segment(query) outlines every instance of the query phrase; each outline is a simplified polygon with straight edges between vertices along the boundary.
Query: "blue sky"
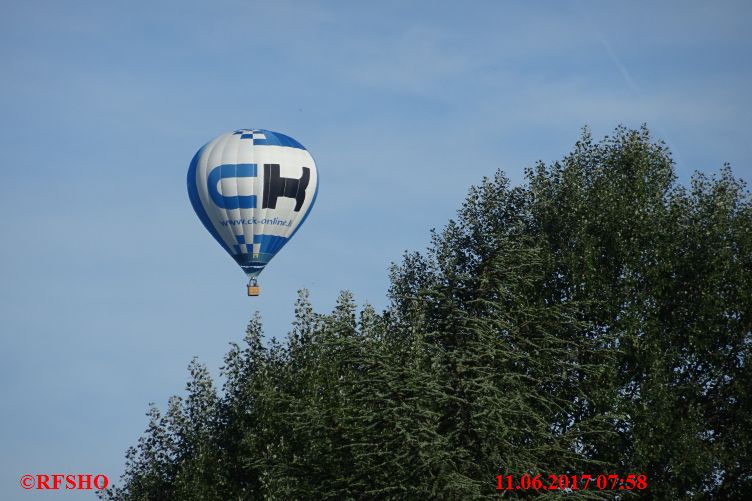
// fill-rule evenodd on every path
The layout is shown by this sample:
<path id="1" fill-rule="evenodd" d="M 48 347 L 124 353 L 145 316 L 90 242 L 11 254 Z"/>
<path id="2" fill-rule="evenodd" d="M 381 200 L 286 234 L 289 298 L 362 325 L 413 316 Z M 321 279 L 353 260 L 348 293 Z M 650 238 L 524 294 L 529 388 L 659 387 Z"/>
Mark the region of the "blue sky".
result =
<path id="1" fill-rule="evenodd" d="M 553 161 L 567 153 L 586 124 L 598 139 L 620 124 L 636 126 L 643 122 L 672 148 L 682 182 L 695 170 L 714 172 L 726 161 L 743 180 L 752 178 L 752 64 L 751 9 L 749 2 L 436 2 L 252 2 L 32 2 L 5 2 L 0 22 L 0 146 L 4 155 L 0 200 L 0 399 L 0 499 L 34 498 L 18 487 L 24 473 L 106 473 L 114 481 L 122 471 L 125 451 L 145 428 L 148 401 L 164 408 L 169 395 L 182 392 L 190 359 L 197 355 L 216 375 L 229 342 L 239 341 L 254 309 L 261 311 L 269 336 L 285 337 L 298 287 L 307 287 L 318 311 L 329 311 L 340 289 L 352 289 L 358 301 L 384 308 L 388 266 L 406 249 L 425 249 L 431 227 L 440 227 L 455 213 L 469 186 L 500 167 L 517 183 L 524 169 L 538 160 Z M 222 132 L 243 128 L 266 128 L 294 136 L 314 154 L 321 177 L 319 197 L 307 223 L 262 274 L 263 295 L 253 300 L 245 296 L 245 276 L 201 226 L 188 201 L 184 181 L 189 161 L 200 146 Z M 47 493 L 47 498 L 92 499 L 92 494 Z"/>

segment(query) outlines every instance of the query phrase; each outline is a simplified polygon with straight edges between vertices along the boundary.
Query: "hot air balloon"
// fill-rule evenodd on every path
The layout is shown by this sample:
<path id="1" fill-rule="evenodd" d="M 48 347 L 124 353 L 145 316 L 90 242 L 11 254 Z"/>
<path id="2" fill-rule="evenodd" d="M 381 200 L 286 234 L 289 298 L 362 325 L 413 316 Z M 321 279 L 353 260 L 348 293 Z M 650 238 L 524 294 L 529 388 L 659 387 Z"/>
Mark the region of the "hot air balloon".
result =
<path id="1" fill-rule="evenodd" d="M 190 201 L 201 222 L 222 247 L 227 251 L 248 276 L 248 296 L 259 296 L 258 276 L 271 260 L 294 235 L 306 219 L 314 204 L 318 190 L 318 173 L 313 159 L 303 145 L 287 135 L 262 129 L 239 129 L 219 136 L 200 148 L 193 158 L 188 171 L 187 184 Z"/>

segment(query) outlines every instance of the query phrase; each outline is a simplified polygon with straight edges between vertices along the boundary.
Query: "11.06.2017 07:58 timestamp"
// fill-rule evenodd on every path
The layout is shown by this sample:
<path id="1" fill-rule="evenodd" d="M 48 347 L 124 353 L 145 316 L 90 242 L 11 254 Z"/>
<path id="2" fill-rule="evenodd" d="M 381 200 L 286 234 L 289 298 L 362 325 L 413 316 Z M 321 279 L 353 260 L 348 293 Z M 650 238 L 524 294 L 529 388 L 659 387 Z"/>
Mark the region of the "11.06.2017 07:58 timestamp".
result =
<path id="1" fill-rule="evenodd" d="M 593 475 L 589 474 L 575 475 L 536 475 L 524 474 L 517 478 L 512 475 L 500 475 L 496 476 L 497 484 L 496 490 L 515 490 L 519 491 L 536 490 L 603 490 L 619 490 L 623 491 L 642 490 L 647 489 L 647 476 L 643 474 L 630 474 L 623 476 L 616 474 L 603 474 Z"/>

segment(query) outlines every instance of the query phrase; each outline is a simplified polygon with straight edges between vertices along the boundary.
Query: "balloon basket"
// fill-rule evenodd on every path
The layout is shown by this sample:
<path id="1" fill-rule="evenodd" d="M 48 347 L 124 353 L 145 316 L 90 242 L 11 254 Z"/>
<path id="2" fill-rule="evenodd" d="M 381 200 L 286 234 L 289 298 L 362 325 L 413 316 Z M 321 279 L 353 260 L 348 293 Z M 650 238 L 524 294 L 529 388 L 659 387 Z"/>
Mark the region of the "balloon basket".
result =
<path id="1" fill-rule="evenodd" d="M 260 294 L 260 287 L 256 285 L 248 285 L 247 288 L 247 292 L 248 296 L 259 296 Z"/>

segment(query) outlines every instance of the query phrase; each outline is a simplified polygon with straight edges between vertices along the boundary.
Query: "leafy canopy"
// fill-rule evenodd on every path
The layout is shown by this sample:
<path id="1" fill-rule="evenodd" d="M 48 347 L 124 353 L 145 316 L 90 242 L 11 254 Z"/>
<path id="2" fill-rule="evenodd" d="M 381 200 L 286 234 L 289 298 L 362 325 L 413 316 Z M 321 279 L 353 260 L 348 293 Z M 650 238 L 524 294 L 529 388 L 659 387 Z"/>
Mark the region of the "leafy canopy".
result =
<path id="1" fill-rule="evenodd" d="M 314 313 L 305 290 L 300 292 L 290 333 L 284 343 L 264 343 L 260 317 L 250 320 L 243 347 L 233 344 L 224 361 L 222 391 L 218 392 L 205 367 L 193 360 L 185 397 L 172 397 L 164 415 L 152 405 L 146 433 L 128 453 L 122 485 L 101 494 L 107 500 L 310 499 L 476 499 L 495 494 L 496 475 L 611 473 L 646 473 L 649 495 L 663 499 L 740 498 L 752 488 L 752 213 L 749 193 L 726 165 L 715 178 L 696 173 L 689 188 L 678 184 L 669 150 L 643 129 L 617 128 L 612 136 L 595 143 L 587 130 L 562 161 L 527 169 L 525 185 L 513 187 L 501 171 L 471 189 L 456 218 L 435 234 L 426 253 L 408 253 L 391 269 L 390 306 L 380 314 L 368 305 L 358 309 L 351 294 L 343 292 L 331 314 Z M 580 490 L 569 493 L 568 498 L 610 498 L 612 493 Z M 507 492 L 510 497 L 536 494 Z"/>

